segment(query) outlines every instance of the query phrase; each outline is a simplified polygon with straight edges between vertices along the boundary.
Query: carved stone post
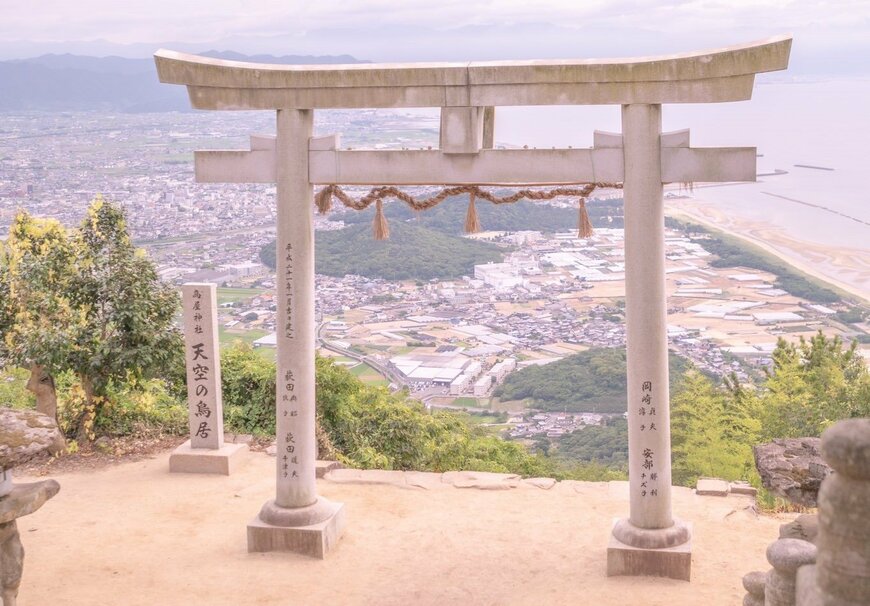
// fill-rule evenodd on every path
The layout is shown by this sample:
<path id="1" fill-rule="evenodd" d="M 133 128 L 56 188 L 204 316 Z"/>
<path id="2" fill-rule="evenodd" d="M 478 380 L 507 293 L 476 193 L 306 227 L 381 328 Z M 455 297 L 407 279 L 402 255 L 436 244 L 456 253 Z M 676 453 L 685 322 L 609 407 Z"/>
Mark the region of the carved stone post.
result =
<path id="1" fill-rule="evenodd" d="M 626 303 L 630 509 L 630 517 L 616 522 L 608 552 L 607 575 L 654 575 L 689 580 L 691 567 L 690 527 L 673 519 L 671 511 L 671 465 L 667 325 L 666 312 L 663 189 L 661 159 L 661 105 L 633 104 L 622 106 L 623 125 L 625 225 Z"/>
<path id="2" fill-rule="evenodd" d="M 313 127 L 313 110 L 283 109 L 277 111 L 277 194 L 278 200 L 276 274 L 278 289 L 276 407 L 276 498 L 264 504 L 258 516 L 248 526 L 248 550 L 252 552 L 273 551 L 294 551 L 321 558 L 337 543 L 344 526 L 344 509 L 342 503 L 333 503 L 317 495 L 316 480 L 315 397 L 315 360 L 313 191 L 308 175 L 308 149 Z"/>
<path id="3" fill-rule="evenodd" d="M 174 450 L 169 459 L 170 472 L 230 474 L 247 452 L 247 444 L 225 444 L 224 433 L 220 363 L 220 348 L 217 324 L 217 302 L 216 285 L 211 283 L 187 283 L 182 286 L 183 317 L 190 439 Z"/>

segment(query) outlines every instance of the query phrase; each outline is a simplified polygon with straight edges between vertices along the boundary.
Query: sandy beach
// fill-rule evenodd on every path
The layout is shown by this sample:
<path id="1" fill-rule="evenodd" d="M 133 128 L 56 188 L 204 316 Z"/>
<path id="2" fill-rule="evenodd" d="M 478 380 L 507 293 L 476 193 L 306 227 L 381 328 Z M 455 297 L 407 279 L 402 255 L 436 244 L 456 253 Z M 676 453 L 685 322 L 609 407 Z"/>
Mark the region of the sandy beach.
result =
<path id="1" fill-rule="evenodd" d="M 561 482 L 546 490 L 522 481 L 513 489 L 491 490 L 452 487 L 438 474 L 414 474 L 416 486 L 318 480 L 320 494 L 346 504 L 348 527 L 337 549 L 324 561 L 286 553 L 248 554 L 244 528 L 266 500 L 274 496 L 274 458 L 253 452 L 233 476 L 168 474 L 168 452 L 150 460 L 123 464 L 97 471 L 58 474 L 61 492 L 38 512 L 18 521 L 27 554 L 19 606 L 92 606 L 96 604 L 183 606 L 362 604 L 370 605 L 601 604 L 652 605 L 696 604 L 732 606 L 742 601 L 741 575 L 753 570 L 766 570 L 765 550 L 789 516 L 759 516 L 746 509 L 753 503 L 748 496 L 703 497 L 684 487 L 673 490 L 674 513 L 694 524 L 692 582 L 653 578 L 605 577 L 606 550 L 612 519 L 628 513 L 628 483 Z"/>
<path id="2" fill-rule="evenodd" d="M 722 212 L 721 206 L 705 201 L 702 190 L 692 199 L 667 200 L 665 213 L 676 218 L 682 217 L 746 240 L 773 254 L 803 272 L 870 302 L 870 246 L 862 248 L 823 246 L 799 240 L 791 236 L 783 229 L 771 224 L 751 220 Z"/>

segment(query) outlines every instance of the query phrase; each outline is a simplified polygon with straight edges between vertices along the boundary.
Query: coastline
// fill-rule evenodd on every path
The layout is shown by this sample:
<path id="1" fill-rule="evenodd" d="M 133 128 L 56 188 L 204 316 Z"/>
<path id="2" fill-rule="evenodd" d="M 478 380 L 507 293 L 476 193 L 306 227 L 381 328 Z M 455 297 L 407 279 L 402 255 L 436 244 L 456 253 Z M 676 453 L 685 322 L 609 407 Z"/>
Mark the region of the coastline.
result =
<path id="1" fill-rule="evenodd" d="M 797 240 L 788 236 L 773 225 L 750 221 L 727 214 L 709 202 L 695 199 L 688 201 L 682 199 L 676 202 L 666 203 L 665 215 L 678 219 L 690 220 L 713 230 L 719 231 L 756 246 L 797 270 L 855 298 L 865 305 L 870 303 L 870 250 L 864 251 L 848 248 L 833 248 Z"/>

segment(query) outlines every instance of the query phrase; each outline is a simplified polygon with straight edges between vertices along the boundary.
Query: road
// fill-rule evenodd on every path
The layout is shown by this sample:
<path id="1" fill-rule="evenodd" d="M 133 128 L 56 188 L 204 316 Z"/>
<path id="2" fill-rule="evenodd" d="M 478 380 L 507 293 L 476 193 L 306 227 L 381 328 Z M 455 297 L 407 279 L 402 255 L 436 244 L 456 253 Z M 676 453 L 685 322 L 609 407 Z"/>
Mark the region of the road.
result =
<path id="1" fill-rule="evenodd" d="M 323 336 L 323 332 L 327 323 L 321 323 L 316 330 L 318 344 L 323 348 L 366 364 L 385 377 L 391 384 L 397 386 L 392 391 L 397 391 L 406 387 L 405 383 L 395 372 L 388 368 L 372 357 L 359 354 L 351 350 L 342 348 L 327 342 Z"/>

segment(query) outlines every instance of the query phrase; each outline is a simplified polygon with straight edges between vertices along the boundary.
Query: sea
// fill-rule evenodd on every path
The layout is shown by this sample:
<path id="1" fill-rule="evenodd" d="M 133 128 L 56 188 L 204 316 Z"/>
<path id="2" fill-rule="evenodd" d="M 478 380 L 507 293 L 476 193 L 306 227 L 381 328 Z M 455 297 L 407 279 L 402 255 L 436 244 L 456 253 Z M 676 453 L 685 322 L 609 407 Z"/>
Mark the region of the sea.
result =
<path id="1" fill-rule="evenodd" d="M 756 81 L 752 100 L 733 103 L 669 105 L 663 107 L 663 132 L 690 128 L 692 147 L 757 147 L 758 182 L 700 189 L 694 194 L 734 217 L 774 226 L 798 240 L 827 247 L 848 248 L 870 257 L 870 79 L 801 78 L 793 80 L 769 79 L 762 75 Z M 621 132 L 619 106 L 573 106 L 569 107 L 509 107 L 496 109 L 496 144 L 536 147 L 590 147 L 594 130 Z"/>

